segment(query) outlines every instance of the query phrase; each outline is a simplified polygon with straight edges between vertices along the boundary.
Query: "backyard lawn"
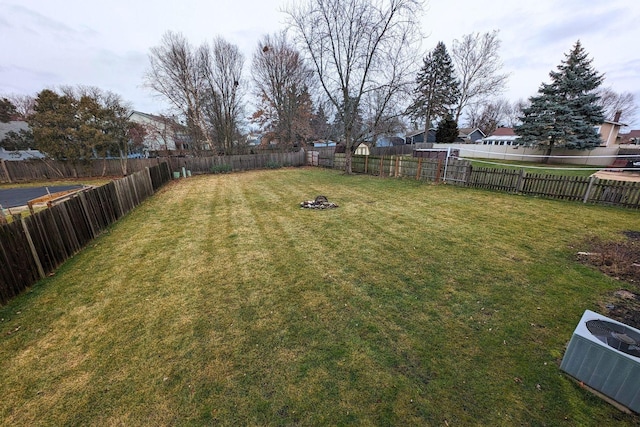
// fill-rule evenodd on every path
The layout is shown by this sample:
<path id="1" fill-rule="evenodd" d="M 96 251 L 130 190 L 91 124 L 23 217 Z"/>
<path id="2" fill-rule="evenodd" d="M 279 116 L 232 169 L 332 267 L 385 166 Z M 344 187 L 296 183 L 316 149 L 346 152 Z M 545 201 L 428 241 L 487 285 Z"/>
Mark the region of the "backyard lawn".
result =
<path id="1" fill-rule="evenodd" d="M 356 176 L 311 167 L 192 177 L 170 183 L 91 244 L 56 273 L 0 309 L 0 420 L 3 425 L 427 425 L 459 426 L 568 425 L 574 426 L 637 425 L 640 418 L 623 413 L 588 392 L 558 369 L 566 345 L 585 308 L 601 312 L 614 291 L 628 286 L 576 261 L 576 255 L 591 238 L 621 240 L 623 231 L 640 230 L 639 212 L 403 180 Z M 301 210 L 299 203 L 321 194 L 340 206 L 331 210 Z"/>

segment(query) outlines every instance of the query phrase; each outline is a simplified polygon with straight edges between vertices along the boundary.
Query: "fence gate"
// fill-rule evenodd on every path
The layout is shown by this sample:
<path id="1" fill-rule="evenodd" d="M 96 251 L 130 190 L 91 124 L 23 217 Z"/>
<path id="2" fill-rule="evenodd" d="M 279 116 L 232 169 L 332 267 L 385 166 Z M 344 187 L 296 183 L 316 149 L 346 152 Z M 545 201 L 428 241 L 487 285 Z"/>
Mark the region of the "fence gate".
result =
<path id="1" fill-rule="evenodd" d="M 318 166 L 319 164 L 319 154 L 321 154 L 317 151 L 307 151 L 306 156 L 306 164 L 309 166 Z"/>

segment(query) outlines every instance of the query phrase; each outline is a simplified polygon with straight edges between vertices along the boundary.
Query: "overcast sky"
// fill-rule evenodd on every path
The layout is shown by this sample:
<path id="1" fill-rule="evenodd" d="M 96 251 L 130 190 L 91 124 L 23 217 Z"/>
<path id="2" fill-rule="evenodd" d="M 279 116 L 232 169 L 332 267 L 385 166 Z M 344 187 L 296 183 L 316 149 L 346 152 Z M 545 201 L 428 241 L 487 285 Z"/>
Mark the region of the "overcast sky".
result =
<path id="1" fill-rule="evenodd" d="M 34 95 L 44 88 L 79 84 L 95 86 L 118 93 L 136 109 L 150 113 L 161 113 L 165 108 L 142 84 L 143 73 L 148 66 L 148 49 L 159 44 L 162 34 L 169 30 L 182 33 L 196 45 L 220 35 L 239 46 L 244 53 L 247 65 L 259 38 L 284 28 L 284 15 L 279 11 L 287 5 L 287 0 L 218 0 L 214 1 L 114 0 L 95 2 L 88 0 L 0 0 L 0 94 L 16 93 Z M 610 86 L 617 92 L 633 92 L 640 103 L 640 0 L 542 0 L 517 2 L 512 0 L 430 0 L 427 4 L 422 22 L 422 31 L 427 37 L 423 43 L 423 50 L 430 50 L 441 40 L 450 48 L 452 41 L 469 33 L 499 30 L 502 43 L 500 55 L 510 76 L 505 97 L 511 101 L 532 96 L 579 39 L 590 56 L 596 69 L 606 75 L 604 86 Z M 631 127 L 640 128 L 640 121 L 636 120 Z"/>

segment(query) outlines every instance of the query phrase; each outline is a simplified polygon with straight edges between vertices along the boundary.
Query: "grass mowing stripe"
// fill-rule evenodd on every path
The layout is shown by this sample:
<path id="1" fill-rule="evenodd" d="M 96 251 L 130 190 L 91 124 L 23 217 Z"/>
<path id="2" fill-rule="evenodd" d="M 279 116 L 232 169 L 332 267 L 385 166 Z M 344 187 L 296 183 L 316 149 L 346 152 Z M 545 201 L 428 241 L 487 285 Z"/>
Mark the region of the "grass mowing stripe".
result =
<path id="1" fill-rule="evenodd" d="M 482 425 L 557 424 L 603 425 L 614 419 L 621 425 L 633 425 L 637 421 L 590 397 L 559 373 L 557 363 L 583 309 L 596 309 L 607 293 L 621 285 L 595 271 L 574 262 L 573 254 L 587 237 L 615 238 L 621 230 L 640 228 L 637 212 L 522 197 L 468 189 L 302 168 L 196 177 L 171 183 L 108 231 L 51 277 L 0 310 L 0 368 L 4 371 L 0 415 L 6 424 L 134 424 L 139 425 L 206 424 L 444 424 Z M 300 210 L 298 203 L 321 194 L 341 207 L 327 211 Z"/>

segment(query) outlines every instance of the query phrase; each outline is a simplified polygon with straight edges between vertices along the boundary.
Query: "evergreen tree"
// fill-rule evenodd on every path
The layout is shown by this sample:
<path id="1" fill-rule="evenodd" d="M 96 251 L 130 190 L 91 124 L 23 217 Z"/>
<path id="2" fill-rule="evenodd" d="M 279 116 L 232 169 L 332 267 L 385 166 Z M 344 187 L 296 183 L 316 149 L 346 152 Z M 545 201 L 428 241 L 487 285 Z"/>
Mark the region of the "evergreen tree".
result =
<path id="1" fill-rule="evenodd" d="M 116 94 L 104 92 L 97 88 L 80 88 L 75 89 L 71 88 L 63 88 L 62 95 L 48 89 L 40 92 L 36 99 L 34 110 L 28 121 L 33 133 L 33 138 L 36 148 L 55 160 L 67 160 L 75 167 L 80 163 L 87 163 L 96 158 L 120 154 L 127 156 L 130 137 L 129 109 Z M 126 166 L 123 164 L 123 173 L 126 174 Z"/>
<path id="2" fill-rule="evenodd" d="M 60 95 L 50 89 L 45 89 L 38 94 L 36 99 L 35 112 L 28 121 L 33 131 L 36 148 L 45 153 L 51 158 L 58 160 L 67 159 L 74 165 L 86 154 L 77 142 L 75 136 L 77 126 L 75 101 L 67 95 Z"/>
<path id="3" fill-rule="evenodd" d="M 455 76 L 454 66 L 443 42 L 438 42 L 437 47 L 424 58 L 423 65 L 416 78 L 416 98 L 407 112 L 414 120 L 425 119 L 424 129 L 426 135 L 433 119 L 446 116 L 457 103 L 460 91 L 458 81 Z"/>
<path id="4" fill-rule="evenodd" d="M 6 123 L 12 120 L 17 113 L 16 108 L 10 100 L 6 98 L 0 98 L 0 122 Z"/>
<path id="5" fill-rule="evenodd" d="M 317 140 L 326 140 L 331 138 L 331 125 L 328 121 L 328 118 L 322 105 L 320 105 L 317 110 L 317 112 L 313 114 L 310 121 L 312 134 L 311 138 Z"/>
<path id="6" fill-rule="evenodd" d="M 589 58 L 578 40 L 572 50 L 559 65 L 557 71 L 550 72 L 551 84 L 542 83 L 537 95 L 530 98 L 531 105 L 523 110 L 522 124 L 515 129 L 516 133 L 521 136 L 519 142 L 528 145 L 536 145 L 547 149 L 547 156 L 551 154 L 552 148 L 586 149 L 594 148 L 602 144 L 595 127 L 604 121 L 603 109 L 598 104 L 598 96 L 595 92 L 605 78 L 593 68 Z"/>
<path id="7" fill-rule="evenodd" d="M 459 130 L 456 122 L 453 118 L 451 114 L 448 113 L 444 119 L 439 122 L 436 132 L 436 142 L 441 143 L 453 143 L 457 138 L 459 134 Z"/>

